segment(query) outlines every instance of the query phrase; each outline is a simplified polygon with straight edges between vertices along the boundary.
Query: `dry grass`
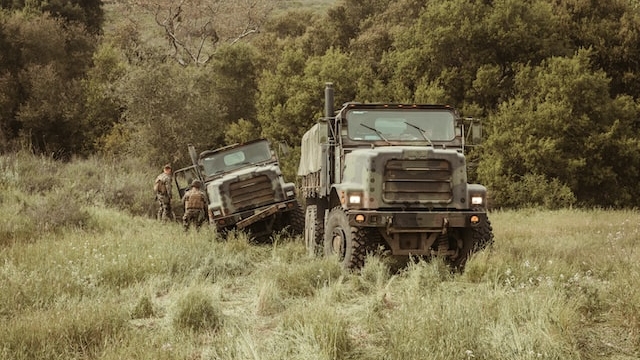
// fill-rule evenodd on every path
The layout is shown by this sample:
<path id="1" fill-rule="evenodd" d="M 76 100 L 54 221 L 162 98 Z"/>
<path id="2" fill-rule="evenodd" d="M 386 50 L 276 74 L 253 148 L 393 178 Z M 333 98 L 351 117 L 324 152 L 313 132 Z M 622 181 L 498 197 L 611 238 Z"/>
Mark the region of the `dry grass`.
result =
<path id="1" fill-rule="evenodd" d="M 411 263 L 397 271 L 392 259 L 372 257 L 358 276 L 344 271 L 331 260 L 308 258 L 300 240 L 278 236 L 272 245 L 254 245 L 240 232 L 223 239 L 209 229 L 185 234 L 178 223 L 162 225 L 147 217 L 135 216 L 111 203 L 78 200 L 78 210 L 47 215 L 70 220 L 52 228 L 35 226 L 29 204 L 53 202 L 62 194 L 75 193 L 64 180 L 54 188 L 29 193 L 15 178 L 31 172 L 35 165 L 24 164 L 0 176 L 3 185 L 0 232 L 14 236 L 0 245 L 0 359 L 68 358 L 72 359 L 404 359 L 428 357 L 432 359 L 637 359 L 640 355 L 640 255 L 638 248 L 640 215 L 634 211 L 581 210 L 497 212 L 491 214 L 496 240 L 495 247 L 472 258 L 464 274 L 451 274 L 441 261 Z M 88 164 L 65 164 L 57 170 L 62 177 L 87 178 Z M 98 178 L 95 182 L 102 191 L 113 189 Z M 84 220 L 81 226 L 74 219 L 80 214 Z M 134 203 L 135 208 L 144 208 L 144 203 Z"/>

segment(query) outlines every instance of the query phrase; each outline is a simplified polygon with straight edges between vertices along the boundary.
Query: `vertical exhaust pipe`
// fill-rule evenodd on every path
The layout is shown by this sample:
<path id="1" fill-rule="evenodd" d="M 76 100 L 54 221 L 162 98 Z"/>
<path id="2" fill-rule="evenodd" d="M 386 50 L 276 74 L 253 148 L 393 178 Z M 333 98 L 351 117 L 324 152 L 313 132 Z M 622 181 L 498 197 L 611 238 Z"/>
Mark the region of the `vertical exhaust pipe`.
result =
<path id="1" fill-rule="evenodd" d="M 327 82 L 325 85 L 325 119 L 327 123 L 327 138 L 328 142 L 327 155 L 327 169 L 326 173 L 327 179 L 327 184 L 329 187 L 325 190 L 327 195 L 331 184 L 333 184 L 336 180 L 335 167 L 336 161 L 335 157 L 336 149 L 335 150 L 338 132 L 334 110 L 334 92 L 333 83 Z"/>
<path id="2" fill-rule="evenodd" d="M 327 120 L 333 117 L 334 115 L 334 94 L 333 83 L 329 82 L 325 83 L 325 117 Z"/>

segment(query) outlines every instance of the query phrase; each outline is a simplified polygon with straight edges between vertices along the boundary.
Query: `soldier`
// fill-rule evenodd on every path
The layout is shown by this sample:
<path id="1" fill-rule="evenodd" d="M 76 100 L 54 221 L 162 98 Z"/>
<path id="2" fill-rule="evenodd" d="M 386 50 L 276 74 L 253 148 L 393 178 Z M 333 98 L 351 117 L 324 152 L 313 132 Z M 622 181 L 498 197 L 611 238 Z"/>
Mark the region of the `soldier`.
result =
<path id="1" fill-rule="evenodd" d="M 185 193 L 182 199 L 184 206 L 184 211 L 183 222 L 184 230 L 188 231 L 191 222 L 194 222 L 198 231 L 206 219 L 206 205 L 207 201 L 205 193 L 201 189 L 202 182 L 196 179 L 192 182 L 191 189 Z"/>
<path id="2" fill-rule="evenodd" d="M 155 180 L 154 186 L 154 190 L 156 194 L 156 199 L 159 204 L 159 208 L 156 219 L 164 221 L 169 220 L 174 220 L 175 217 L 171 207 L 172 193 L 172 167 L 168 164 L 164 166 L 163 171 Z"/>

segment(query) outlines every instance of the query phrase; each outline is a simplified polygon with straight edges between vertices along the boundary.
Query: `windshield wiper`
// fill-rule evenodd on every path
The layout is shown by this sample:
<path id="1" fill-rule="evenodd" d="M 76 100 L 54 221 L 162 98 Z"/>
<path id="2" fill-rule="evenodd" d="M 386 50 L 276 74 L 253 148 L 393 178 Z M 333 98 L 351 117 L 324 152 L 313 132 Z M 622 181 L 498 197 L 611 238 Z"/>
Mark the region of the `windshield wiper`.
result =
<path id="1" fill-rule="evenodd" d="M 364 124 L 360 123 L 360 125 L 366 128 L 375 132 L 381 139 L 385 141 L 389 144 L 391 145 L 391 142 L 386 138 L 384 136 L 380 131 L 374 128 Z"/>
<path id="2" fill-rule="evenodd" d="M 426 131 L 419 127 L 406 121 L 404 123 L 418 130 L 422 136 L 429 144 L 429 145 L 433 147 L 434 146 L 432 142 L 428 137 L 426 134 Z"/>

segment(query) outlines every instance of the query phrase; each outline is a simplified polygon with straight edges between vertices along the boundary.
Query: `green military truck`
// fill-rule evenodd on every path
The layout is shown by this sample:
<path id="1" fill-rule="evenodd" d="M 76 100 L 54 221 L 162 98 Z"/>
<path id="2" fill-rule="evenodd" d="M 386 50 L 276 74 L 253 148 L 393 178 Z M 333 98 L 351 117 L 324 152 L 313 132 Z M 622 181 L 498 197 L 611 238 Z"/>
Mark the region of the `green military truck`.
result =
<path id="1" fill-rule="evenodd" d="M 442 257 L 455 268 L 462 268 L 472 252 L 490 245 L 493 241 L 492 227 L 487 215 L 487 189 L 480 184 L 467 184 L 467 166 L 465 148 L 469 140 L 480 142 L 480 124 L 477 120 L 461 118 L 456 110 L 449 106 L 440 105 L 366 103 L 348 102 L 336 113 L 333 107 L 334 97 L 332 84 L 327 84 L 325 91 L 325 116 L 303 135 L 298 173 L 301 184 L 301 191 L 306 201 L 304 237 L 309 254 L 336 255 L 345 267 L 358 269 L 363 266 L 366 254 L 383 246 L 392 254 L 401 256 Z"/>
<path id="2" fill-rule="evenodd" d="M 181 198 L 194 179 L 199 179 L 202 183 L 208 199 L 207 209 L 209 223 L 215 226 L 219 232 L 226 232 L 233 229 L 246 230 L 256 239 L 261 241 L 267 239 L 273 232 L 288 229 L 292 235 L 302 234 L 304 223 L 303 211 L 297 200 L 294 183 L 285 182 L 275 153 L 266 139 L 259 139 L 246 143 L 236 144 L 213 150 L 208 150 L 197 154 L 193 146 L 189 144 L 189 152 L 193 165 L 173 172 L 175 181 Z"/>

